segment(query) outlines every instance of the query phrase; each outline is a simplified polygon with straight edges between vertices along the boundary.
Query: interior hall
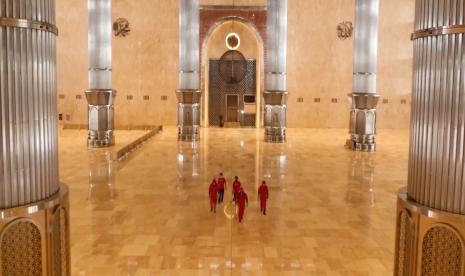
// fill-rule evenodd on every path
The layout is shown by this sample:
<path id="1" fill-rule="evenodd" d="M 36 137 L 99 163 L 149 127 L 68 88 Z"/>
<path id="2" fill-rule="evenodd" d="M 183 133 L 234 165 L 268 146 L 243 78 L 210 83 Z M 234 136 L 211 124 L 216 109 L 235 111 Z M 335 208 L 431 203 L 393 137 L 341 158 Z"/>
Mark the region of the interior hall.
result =
<path id="1" fill-rule="evenodd" d="M 465 276 L 465 0 L 0 0 L 0 276 L 185 275 L 326 275 Z"/>

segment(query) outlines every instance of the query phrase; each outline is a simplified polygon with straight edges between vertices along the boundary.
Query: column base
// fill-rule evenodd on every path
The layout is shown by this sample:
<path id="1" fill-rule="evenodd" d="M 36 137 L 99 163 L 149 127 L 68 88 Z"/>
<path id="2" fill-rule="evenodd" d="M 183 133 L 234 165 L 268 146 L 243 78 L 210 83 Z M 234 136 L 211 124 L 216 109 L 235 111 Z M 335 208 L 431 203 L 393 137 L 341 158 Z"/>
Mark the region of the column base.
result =
<path id="1" fill-rule="evenodd" d="M 0 276 L 21 275 L 70 275 L 70 253 L 69 230 L 69 208 L 68 189 L 65 185 L 61 185 L 58 193 L 48 199 L 32 204 L 15 208 L 0 210 Z"/>
<path id="2" fill-rule="evenodd" d="M 113 146 L 115 143 L 115 138 L 113 134 L 113 131 L 107 131 L 97 132 L 89 131 L 89 133 L 87 143 L 88 147 L 93 148 L 103 148 Z"/>
<path id="3" fill-rule="evenodd" d="M 284 128 L 265 128 L 265 137 L 264 135 L 265 142 L 272 143 L 285 143 L 286 141 L 286 129 Z"/>
<path id="4" fill-rule="evenodd" d="M 460 275 L 465 275 L 464 267 L 465 257 L 465 247 L 464 243 L 465 231 L 465 216 L 436 210 L 419 204 L 409 199 L 405 188 L 399 191 L 397 207 L 397 221 L 394 275 Z"/>
<path id="5" fill-rule="evenodd" d="M 200 100 L 202 94 L 200 90 L 192 89 L 182 89 L 175 91 L 178 99 L 178 141 L 196 141 L 200 140 Z"/>
<path id="6" fill-rule="evenodd" d="M 117 91 L 112 89 L 88 89 L 85 93 L 88 104 L 88 111 L 89 129 L 87 142 L 88 148 L 101 148 L 113 146 L 115 143 L 115 139 L 113 134 L 114 124 L 114 103 Z"/>
<path id="7" fill-rule="evenodd" d="M 346 147 L 349 149 L 356 151 L 370 152 L 374 152 L 376 151 L 376 147 L 375 136 L 373 135 L 351 135 L 351 138 L 346 141 Z"/>
<path id="8" fill-rule="evenodd" d="M 200 140 L 200 127 L 196 126 L 192 127 L 183 126 L 178 128 L 178 140 L 181 141 L 191 142 Z"/>
<path id="9" fill-rule="evenodd" d="M 288 93 L 285 91 L 267 90 L 263 93 L 265 105 L 264 114 L 264 119 L 265 133 L 264 138 L 265 142 L 272 143 L 286 143 L 286 117 L 287 107 L 286 105 Z"/>
<path id="10" fill-rule="evenodd" d="M 372 152 L 376 152 L 376 145 L 375 140 L 377 120 L 377 105 L 380 97 L 378 94 L 364 93 L 353 93 L 348 95 L 351 106 L 349 128 L 350 138 L 346 142 L 347 148 L 357 151 Z"/>

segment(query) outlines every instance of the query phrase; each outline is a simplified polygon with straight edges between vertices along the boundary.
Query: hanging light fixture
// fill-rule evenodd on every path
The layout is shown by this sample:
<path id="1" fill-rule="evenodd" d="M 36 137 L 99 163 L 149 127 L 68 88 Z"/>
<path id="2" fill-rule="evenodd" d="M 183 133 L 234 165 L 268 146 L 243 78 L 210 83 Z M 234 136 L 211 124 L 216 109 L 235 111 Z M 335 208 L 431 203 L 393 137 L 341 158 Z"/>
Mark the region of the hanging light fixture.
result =
<path id="1" fill-rule="evenodd" d="M 229 84 L 233 84 L 241 82 L 244 78 L 246 74 L 247 70 L 247 62 L 245 58 L 241 52 L 237 51 L 240 45 L 240 37 L 234 31 L 235 18 L 233 15 L 232 22 L 230 32 L 226 37 L 226 45 L 229 50 L 223 54 L 220 59 L 219 66 L 219 73 L 222 78 L 225 82 Z M 235 8 L 235 4 L 233 0 L 233 11 Z"/>
<path id="2" fill-rule="evenodd" d="M 225 41 L 226 45 L 229 50 L 237 50 L 240 46 L 240 38 L 238 34 L 234 31 L 235 18 L 233 15 L 232 20 L 231 29 L 228 35 L 226 36 Z M 232 5 L 233 8 L 231 9 L 235 10 L 235 4 L 234 0 L 233 0 Z"/>

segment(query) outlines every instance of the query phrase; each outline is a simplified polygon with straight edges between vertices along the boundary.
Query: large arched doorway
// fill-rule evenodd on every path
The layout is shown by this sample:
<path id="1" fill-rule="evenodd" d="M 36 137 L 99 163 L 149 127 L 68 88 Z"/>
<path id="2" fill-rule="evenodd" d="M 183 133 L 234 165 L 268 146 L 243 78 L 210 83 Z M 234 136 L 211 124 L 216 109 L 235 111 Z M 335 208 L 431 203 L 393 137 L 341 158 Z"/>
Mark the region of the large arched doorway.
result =
<path id="1" fill-rule="evenodd" d="M 258 127 L 262 126 L 262 93 L 264 82 L 263 77 L 264 73 L 263 58 L 263 43 L 261 38 L 255 28 L 239 18 L 224 18 L 211 28 L 207 34 L 202 44 L 202 85 L 204 93 L 202 104 L 202 125 L 205 127 L 226 126 L 241 127 Z M 235 50 L 244 57 L 246 64 L 246 71 L 244 76 L 239 81 L 233 82 L 228 81 L 221 76 L 220 67 L 220 60 L 223 55 L 231 50 Z M 237 47 L 228 46 L 227 39 L 232 33 L 236 34 L 240 41 Z"/>

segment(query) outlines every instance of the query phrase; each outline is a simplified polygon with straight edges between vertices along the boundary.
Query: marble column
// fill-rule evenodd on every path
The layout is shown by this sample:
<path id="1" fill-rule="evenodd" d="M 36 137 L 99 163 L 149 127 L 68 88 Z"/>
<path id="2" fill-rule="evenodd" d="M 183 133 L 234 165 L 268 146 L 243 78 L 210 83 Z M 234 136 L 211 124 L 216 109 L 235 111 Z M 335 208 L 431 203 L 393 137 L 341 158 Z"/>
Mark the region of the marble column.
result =
<path id="1" fill-rule="evenodd" d="M 19 275 L 70 275 L 69 236 L 69 209 L 67 187 L 59 183 L 58 163 L 56 80 L 56 39 L 58 32 L 55 22 L 55 0 L 0 0 L 0 164 L 0 276 Z"/>
<path id="2" fill-rule="evenodd" d="M 349 133 L 351 138 L 345 142 L 350 149 L 364 151 L 375 151 L 376 147 L 375 139 L 376 131 L 376 108 L 379 100 L 379 96 L 376 92 L 376 80 L 377 58 L 378 38 L 379 4 L 379 0 L 356 0 L 355 7 L 355 32 L 354 55 L 353 86 L 353 93 L 349 95 L 349 100 L 351 104 L 350 121 Z"/>
<path id="3" fill-rule="evenodd" d="M 176 93 L 178 100 L 178 139 L 182 141 L 195 141 L 200 139 L 200 106 L 201 92 L 200 88 L 199 61 L 200 57 L 199 46 L 199 22 L 200 18 L 199 13 L 200 8 L 199 4 L 199 0 L 179 0 L 179 57 L 179 88 Z"/>
<path id="4" fill-rule="evenodd" d="M 271 142 L 282 143 L 286 141 L 286 114 L 287 108 L 286 104 L 287 98 L 286 72 L 287 60 L 287 0 L 268 0 L 267 15 L 267 44 L 266 65 L 265 88 L 264 96 L 265 108 L 264 112 L 265 142 Z"/>
<path id="5" fill-rule="evenodd" d="M 410 151 L 408 177 L 408 188 L 401 190 L 398 197 L 395 275 L 465 275 L 465 249 L 464 245 L 465 233 L 465 122 L 465 46 L 464 42 L 465 24 L 465 1 L 434 0 L 416 0 L 415 31 L 412 36 L 414 47 L 413 85 Z"/>
<path id="6" fill-rule="evenodd" d="M 88 71 L 89 87 L 85 94 L 88 102 L 88 147 L 106 147 L 114 145 L 115 141 L 114 132 L 114 99 L 116 95 L 116 91 L 112 89 L 112 29 L 111 6 L 111 0 L 88 0 L 88 46 L 89 54 L 88 59 L 89 67 Z"/>

